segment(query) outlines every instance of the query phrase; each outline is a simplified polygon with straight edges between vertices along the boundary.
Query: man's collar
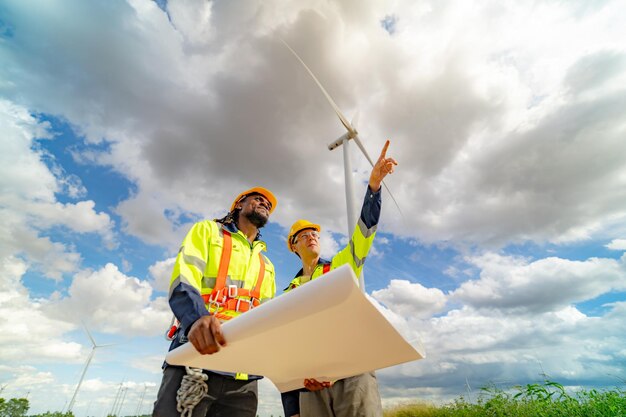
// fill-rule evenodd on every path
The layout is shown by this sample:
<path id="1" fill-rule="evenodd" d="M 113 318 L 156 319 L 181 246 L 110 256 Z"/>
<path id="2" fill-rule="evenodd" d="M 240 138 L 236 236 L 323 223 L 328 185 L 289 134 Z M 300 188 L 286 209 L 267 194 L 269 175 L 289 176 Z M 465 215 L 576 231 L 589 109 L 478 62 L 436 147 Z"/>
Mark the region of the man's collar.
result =
<path id="1" fill-rule="evenodd" d="M 236 225 L 235 222 L 232 222 L 224 224 L 221 226 L 233 234 L 236 234 L 239 230 Z M 257 232 L 257 234 L 254 240 L 255 241 L 260 240 L 261 235 L 260 232 Z"/>
<path id="2" fill-rule="evenodd" d="M 317 264 L 318 265 L 330 264 L 331 262 L 330 260 L 322 259 L 324 258 L 319 258 Z M 294 278 L 296 278 L 303 275 L 303 268 L 301 268 Z"/>

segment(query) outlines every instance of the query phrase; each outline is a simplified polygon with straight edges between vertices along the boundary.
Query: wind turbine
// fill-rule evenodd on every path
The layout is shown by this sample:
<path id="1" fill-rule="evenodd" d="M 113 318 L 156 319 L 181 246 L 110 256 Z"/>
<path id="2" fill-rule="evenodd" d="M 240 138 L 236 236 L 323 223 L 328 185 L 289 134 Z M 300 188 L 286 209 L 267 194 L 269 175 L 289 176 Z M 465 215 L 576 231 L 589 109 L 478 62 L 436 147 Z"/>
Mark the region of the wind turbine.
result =
<path id="1" fill-rule="evenodd" d="M 144 397 L 148 387 L 146 383 L 144 383 L 144 389 L 141 395 L 140 400 L 135 413 L 137 417 L 141 416 L 140 411 L 143 403 Z"/>
<path id="2" fill-rule="evenodd" d="M 119 386 L 119 388 L 116 394 L 116 396 L 114 400 L 113 406 L 110 413 L 108 413 L 112 416 L 115 416 L 118 403 L 119 399 L 120 401 L 122 391 L 124 386 L 124 381 L 123 379 Z"/>
<path id="3" fill-rule="evenodd" d="M 75 403 L 76 398 L 84 378 L 84 377 L 97 348 L 106 347 L 114 344 L 97 345 L 95 341 L 89 331 L 85 325 L 83 326 L 92 344 L 92 348 L 84 367 L 79 381 L 68 407 L 67 412 L 68 413 L 71 411 Z"/>
<path id="4" fill-rule="evenodd" d="M 357 117 L 350 123 L 342 113 L 332 98 L 322 85 L 318 79 L 295 51 L 285 41 L 281 39 L 282 43 L 286 46 L 304 67 L 321 90 L 327 100 L 334 110 L 340 121 L 347 131 L 347 132 L 328 145 L 328 149 L 332 151 L 338 147 L 343 146 L 344 171 L 348 226 L 348 239 L 352 236 L 356 222 L 355 218 L 356 210 L 354 203 L 354 189 L 349 146 L 349 142 L 352 138 L 373 168 L 374 163 L 362 143 L 358 135 L 358 132 L 355 126 Z M 398 204 L 384 181 L 382 183 L 401 214 L 402 213 Z M 362 272 L 359 277 L 359 284 L 361 291 L 365 293 L 365 288 L 363 274 Z"/>
<path id="5" fill-rule="evenodd" d="M 121 399 L 118 405 L 118 407 L 115 413 L 113 414 L 116 416 L 121 415 L 121 410 L 124 404 L 125 399 L 128 389 L 128 387 L 123 387 Z"/>

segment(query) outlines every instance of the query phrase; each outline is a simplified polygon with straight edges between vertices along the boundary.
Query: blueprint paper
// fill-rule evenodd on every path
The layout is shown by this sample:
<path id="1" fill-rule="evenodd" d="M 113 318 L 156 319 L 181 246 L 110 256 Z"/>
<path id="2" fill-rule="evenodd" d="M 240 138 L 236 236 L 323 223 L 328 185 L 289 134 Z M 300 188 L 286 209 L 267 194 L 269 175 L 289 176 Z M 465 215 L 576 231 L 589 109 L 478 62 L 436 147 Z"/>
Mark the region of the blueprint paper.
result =
<path id="1" fill-rule="evenodd" d="M 264 376 L 270 379 L 281 392 L 302 388 L 304 378 L 314 378 L 320 381 L 331 381 L 423 358 L 424 354 L 406 341 L 359 289 L 352 268 L 344 265 L 306 284 L 276 298 L 222 325 L 223 332 L 228 344 L 215 354 L 203 355 L 197 352 L 191 343 L 187 343 L 168 353 L 166 357 L 167 364 L 183 365 L 224 372 L 239 372 Z"/>

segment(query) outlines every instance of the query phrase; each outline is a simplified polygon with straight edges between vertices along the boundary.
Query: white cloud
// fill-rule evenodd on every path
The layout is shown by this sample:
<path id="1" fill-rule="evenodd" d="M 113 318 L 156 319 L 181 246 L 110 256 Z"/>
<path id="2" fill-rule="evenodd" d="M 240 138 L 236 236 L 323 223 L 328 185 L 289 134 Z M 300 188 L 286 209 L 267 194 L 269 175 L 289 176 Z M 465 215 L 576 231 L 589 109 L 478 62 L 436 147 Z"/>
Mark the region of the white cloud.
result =
<path id="1" fill-rule="evenodd" d="M 604 246 L 608 248 L 608 249 L 615 250 L 626 250 L 626 239 L 614 239 L 608 244 Z"/>
<path id="2" fill-rule="evenodd" d="M 371 294 L 376 300 L 386 305 L 389 309 L 402 316 L 423 317 L 427 317 L 442 311 L 445 306 L 447 301 L 447 297 L 441 290 L 434 288 L 427 288 L 418 283 L 412 283 L 406 280 L 399 280 L 393 279 L 385 289 L 375 291 Z"/>
<path id="3" fill-rule="evenodd" d="M 171 257 L 162 261 L 158 261 L 154 264 L 149 267 L 149 272 L 152 278 L 152 285 L 154 289 L 160 291 L 165 292 L 169 292 L 169 285 L 174 264 L 176 259 L 175 257 Z"/>
<path id="4" fill-rule="evenodd" d="M 14 363 L 50 362 L 56 360 L 77 360 L 82 349 L 77 343 L 65 341 L 62 334 L 74 329 L 74 325 L 59 319 L 51 317 L 46 313 L 41 300 L 35 300 L 30 297 L 26 288 L 22 285 L 21 280 L 27 269 L 26 264 L 21 260 L 11 257 L 0 258 L 0 316 L 4 317 L 0 324 L 0 365 L 6 365 Z"/>
<path id="5" fill-rule="evenodd" d="M 336 254 L 337 254 L 340 249 L 338 242 L 335 240 L 330 232 L 326 230 L 322 230 L 320 234 L 320 245 L 321 249 L 320 256 L 326 259 L 330 259 Z"/>
<path id="6" fill-rule="evenodd" d="M 163 354 L 159 355 L 147 356 L 143 355 L 139 358 L 135 358 L 131 363 L 132 368 L 155 374 L 162 375 L 162 367 L 164 360 L 164 355 Z M 165 332 L 165 330 L 162 331 Z"/>
<path id="7" fill-rule="evenodd" d="M 497 380 L 509 386 L 524 380 L 537 380 L 543 378 L 540 373 L 545 371 L 551 379 L 563 382 L 602 379 L 607 374 L 619 374 L 619 351 L 612 347 L 623 344 L 623 331 L 626 325 L 621 317 L 626 303 L 620 302 L 604 305 L 606 311 L 595 317 L 586 314 L 572 304 L 590 300 L 601 294 L 624 289 L 624 262 L 611 259 L 591 258 L 585 261 L 571 261 L 551 257 L 535 261 L 522 258 L 487 254 L 470 260 L 479 270 L 480 280 L 463 283 L 452 295 L 461 306 L 448 303 L 448 310 L 434 317 L 424 315 L 424 303 L 434 305 L 444 295 L 426 291 L 422 286 L 404 281 L 392 281 L 387 288 L 374 292 L 373 296 L 397 314 L 385 314 L 408 340 L 421 340 L 426 353 L 426 359 L 380 371 L 381 386 L 388 403 L 398 402 L 406 398 L 401 389 L 407 386 L 425 390 L 426 399 L 444 401 L 465 393 L 465 377 L 476 388 Z"/>
<path id="8" fill-rule="evenodd" d="M 42 236 L 42 232 L 56 226 L 61 226 L 78 233 L 98 233 L 109 247 L 114 246 L 113 223 L 107 213 L 95 211 L 95 202 L 90 200 L 73 203 L 61 203 L 56 200 L 55 193 L 68 192 L 72 198 L 81 193 L 75 187 L 67 187 L 68 181 L 67 177 L 56 177 L 44 162 L 45 154 L 35 148 L 35 139 L 40 138 L 54 140 L 48 130 L 50 126 L 46 123 L 39 123 L 25 108 L 0 99 L 0 129 L 3 133 L 0 137 L 0 145 L 3 151 L 0 155 L 0 185 L 5 191 L 0 198 L 0 228 L 1 256 L 25 255 L 31 261 L 35 262 L 46 276 L 59 280 L 63 274 L 76 270 L 81 257 L 61 242 L 55 242 L 52 238 Z M 53 169 L 58 173 L 63 171 Z"/>
<path id="9" fill-rule="evenodd" d="M 583 10 L 571 3 L 496 6 L 492 1 L 478 5 L 442 4 L 427 6 L 401 2 L 387 5 L 370 2 L 355 4 L 249 2 L 244 5 L 183 1 L 168 2 L 172 24 L 155 4 L 134 1 L 105 8 L 96 3 L 87 8 L 66 2 L 62 5 L 75 20 L 68 22 L 48 8 L 30 9 L 28 5 L 11 5 L 16 27 L 33 27 L 32 33 L 12 38 L 14 49 L 3 49 L 4 57 L 22 70 L 11 74 L 10 98 L 28 97 L 30 108 L 64 116 L 91 142 L 110 141 L 106 152 L 83 149 L 137 184 L 137 193 L 117 207 L 127 231 L 149 242 L 176 246 L 181 226 L 164 215 L 165 210 L 189 212 L 210 218 L 224 211 L 234 194 L 254 183 L 270 187 L 279 196 L 279 207 L 272 219 L 287 227 L 297 217 L 313 218 L 333 231 L 344 232 L 342 155 L 327 152 L 324 145 L 342 133 L 342 128 L 313 82 L 278 40 L 280 35 L 297 48 L 347 115 L 361 108 L 360 129 L 367 147 L 373 155 L 385 137 L 393 138 L 389 153 L 401 163 L 388 181 L 401 206 L 420 214 L 401 221 L 385 196 L 384 220 L 388 230 L 428 242 L 443 240 L 501 245 L 510 241 L 561 241 L 587 239 L 606 230 L 609 219 L 626 217 L 622 203 L 626 183 L 621 105 L 626 94 L 618 81 L 625 76 L 623 36 L 622 9 L 618 1 Z M 353 155 L 357 183 L 363 183 L 369 170 L 361 155 Z M 379 23 L 388 14 L 399 17 L 393 37 Z M 71 49 L 63 48 L 68 37 L 82 39 Z M 51 48 L 42 50 L 37 40 L 47 38 Z M 93 98 L 88 106 L 83 105 L 82 94 Z M 90 37 L 82 35 L 85 24 L 92 29 Z M 35 64 L 27 58 L 40 56 Z"/>
<path id="10" fill-rule="evenodd" d="M 51 372 L 41 372 L 31 366 L 18 365 L 8 366 L 0 365 L 0 370 L 6 375 L 10 375 L 13 377 L 10 384 L 6 384 L 6 387 L 11 391 L 15 389 L 15 387 L 27 387 L 31 389 L 35 387 L 43 387 L 55 381 Z"/>
<path id="11" fill-rule="evenodd" d="M 84 317 L 89 327 L 95 327 L 104 332 L 131 335 L 154 335 L 161 334 L 167 326 L 171 317 L 171 313 L 164 296 L 151 300 L 153 290 L 149 283 L 124 274 L 114 265 L 110 263 L 96 271 L 82 271 L 75 275 L 68 291 L 69 296 L 50 303 L 46 306 L 46 310 L 51 316 L 60 317 L 71 322 L 76 317 Z"/>
<path id="12" fill-rule="evenodd" d="M 507 309 L 521 313 L 532 313 L 553 311 L 577 302 L 593 299 L 600 295 L 614 290 L 619 291 L 626 289 L 626 268 L 622 261 L 603 258 L 593 258 L 583 261 L 573 261 L 552 257 L 531 262 L 525 259 L 488 253 L 474 258 L 467 258 L 468 262 L 480 268 L 480 279 L 467 281 L 452 293 L 452 297 L 476 308 L 499 309 Z"/>

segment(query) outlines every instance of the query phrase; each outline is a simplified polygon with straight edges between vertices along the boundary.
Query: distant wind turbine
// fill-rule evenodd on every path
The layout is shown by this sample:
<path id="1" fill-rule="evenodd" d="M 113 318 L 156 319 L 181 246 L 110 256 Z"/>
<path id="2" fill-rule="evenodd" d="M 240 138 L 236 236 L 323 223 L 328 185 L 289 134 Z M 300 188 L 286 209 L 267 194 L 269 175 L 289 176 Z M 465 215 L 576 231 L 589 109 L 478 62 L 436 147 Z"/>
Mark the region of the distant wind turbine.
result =
<path id="1" fill-rule="evenodd" d="M 76 398 L 84 378 L 84 377 L 92 359 L 93 359 L 96 349 L 113 345 L 114 344 L 97 345 L 95 341 L 89 331 L 85 325 L 83 326 L 92 344 L 92 348 L 84 367 L 79 381 L 68 407 L 67 412 L 68 413 L 71 411 L 75 403 Z"/>
<path id="2" fill-rule="evenodd" d="M 128 387 L 123 387 L 122 394 L 118 407 L 114 415 L 116 416 L 121 415 L 121 410 L 124 404 L 125 398 L 128 391 Z"/>
<path id="3" fill-rule="evenodd" d="M 115 416 L 116 411 L 118 403 L 119 399 L 120 401 L 122 391 L 124 386 L 124 381 L 123 379 L 119 386 L 119 388 L 116 394 L 116 396 L 114 400 L 113 406 L 109 415 L 114 416 Z"/>
<path id="4" fill-rule="evenodd" d="M 141 395 L 138 406 L 137 407 L 135 415 L 140 416 L 140 411 L 143 403 L 144 397 L 148 387 L 147 384 L 144 383 L 144 389 Z"/>
<path id="5" fill-rule="evenodd" d="M 336 104 L 317 78 L 296 52 L 285 41 L 281 39 L 282 43 L 286 46 L 304 67 L 321 90 L 327 100 L 334 110 L 340 121 L 347 131 L 335 141 L 328 145 L 329 150 L 333 150 L 338 147 L 343 145 L 343 151 L 346 199 L 348 224 L 348 238 L 352 236 L 356 222 L 355 218 L 356 210 L 354 203 L 354 189 L 349 148 L 349 140 L 353 139 L 370 164 L 374 167 L 374 163 L 362 143 L 358 135 L 358 132 L 355 126 L 358 115 L 354 118 L 351 124 L 341 112 Z M 383 180 L 383 184 L 402 216 L 402 213 L 398 204 Z M 363 274 L 359 275 L 359 285 L 363 293 L 365 289 Z"/>

